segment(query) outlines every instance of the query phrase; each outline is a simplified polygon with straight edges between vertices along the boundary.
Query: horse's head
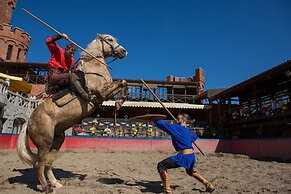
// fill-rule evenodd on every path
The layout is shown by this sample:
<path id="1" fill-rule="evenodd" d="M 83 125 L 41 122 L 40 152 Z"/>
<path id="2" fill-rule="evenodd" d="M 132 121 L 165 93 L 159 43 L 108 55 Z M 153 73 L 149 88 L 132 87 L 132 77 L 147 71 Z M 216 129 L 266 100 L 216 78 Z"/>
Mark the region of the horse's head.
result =
<path id="1" fill-rule="evenodd" d="M 113 36 L 104 34 L 97 34 L 97 39 L 99 39 L 102 43 L 102 47 L 104 56 L 111 56 L 116 57 L 120 59 L 121 59 L 127 56 L 127 52 L 117 41 Z"/>
<path id="2" fill-rule="evenodd" d="M 127 52 L 117 41 L 113 36 L 106 34 L 97 34 L 97 38 L 91 42 L 88 46 L 86 50 L 95 56 L 100 57 L 104 56 L 103 57 L 105 58 L 110 57 L 115 57 L 121 59 L 127 56 Z M 84 58 L 88 55 L 84 52 L 81 52 L 81 57 L 85 57 Z"/>

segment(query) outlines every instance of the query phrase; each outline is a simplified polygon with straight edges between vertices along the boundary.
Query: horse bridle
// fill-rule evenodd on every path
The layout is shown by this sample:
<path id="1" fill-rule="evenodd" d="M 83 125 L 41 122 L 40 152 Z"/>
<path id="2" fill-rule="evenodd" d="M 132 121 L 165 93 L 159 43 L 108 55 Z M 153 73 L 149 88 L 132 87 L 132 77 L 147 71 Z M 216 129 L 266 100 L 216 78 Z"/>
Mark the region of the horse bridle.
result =
<path id="1" fill-rule="evenodd" d="M 99 38 L 102 44 L 102 55 L 98 56 L 96 56 L 97 58 L 104 57 L 104 42 L 109 45 L 111 49 L 111 54 L 109 55 L 114 57 L 115 58 L 108 63 L 106 64 L 108 64 L 114 61 L 118 58 L 118 54 L 122 54 L 121 53 L 117 51 L 117 47 L 118 49 L 121 45 L 117 43 L 117 46 L 114 47 L 112 44 L 107 41 L 107 39 L 109 36 L 102 37 L 99 33 L 98 36 L 98 40 Z M 85 73 L 86 74 L 94 74 L 102 77 L 107 81 L 105 77 L 98 73 L 92 72 L 87 73 L 89 72 Z M 79 60 L 72 66 L 71 66 L 70 70 L 71 70 L 75 67 L 79 65 L 80 61 Z M 110 69 L 112 69 L 111 67 L 107 65 Z"/>
<path id="2" fill-rule="evenodd" d="M 112 62 L 117 59 L 118 55 L 121 54 L 118 50 L 117 52 L 117 47 L 118 49 L 121 45 L 117 43 L 117 46 L 114 47 L 112 44 L 107 41 L 107 39 L 109 36 L 102 37 L 99 33 L 98 36 L 98 37 L 101 41 L 102 45 L 102 52 L 104 55 L 104 42 L 109 45 L 111 49 L 111 54 L 109 55 L 114 57 L 114 59 L 110 62 L 108 64 Z"/>

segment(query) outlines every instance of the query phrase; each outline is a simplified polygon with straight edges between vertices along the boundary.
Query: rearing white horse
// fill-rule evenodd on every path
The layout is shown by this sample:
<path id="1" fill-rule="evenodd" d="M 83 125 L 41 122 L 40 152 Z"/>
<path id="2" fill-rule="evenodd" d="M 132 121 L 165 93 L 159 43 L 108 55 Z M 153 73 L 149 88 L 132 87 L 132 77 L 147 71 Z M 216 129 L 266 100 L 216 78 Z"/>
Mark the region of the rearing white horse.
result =
<path id="1" fill-rule="evenodd" d="M 55 177 L 52 171 L 52 163 L 56 158 L 54 157 L 61 147 L 65 139 L 64 131 L 91 114 L 96 107 L 93 103 L 85 101 L 78 97 L 74 99 L 66 105 L 60 107 L 50 98 L 49 98 L 35 109 L 31 115 L 26 127 L 24 127 L 19 136 L 17 144 L 17 152 L 20 159 L 24 162 L 33 166 L 35 170 L 43 190 L 46 193 L 54 193 L 53 188 L 61 187 L 62 186 Z M 90 93 L 96 96 L 97 103 L 102 103 L 103 101 L 111 99 L 116 93 L 120 92 L 120 96 L 116 101 L 116 108 L 119 109 L 125 101 L 127 93 L 127 82 L 124 80 L 113 81 L 113 80 L 107 68 L 105 59 L 108 57 L 115 57 L 121 59 L 127 56 L 127 52 L 122 46 L 118 44 L 115 38 L 110 35 L 98 34 L 97 38 L 90 43 L 86 49 L 90 53 L 100 59 L 98 61 L 84 52 L 82 52 L 79 61 L 78 70 L 82 72 L 85 78 L 87 87 Z M 29 147 L 28 142 L 28 135 L 31 140 L 38 150 L 37 154 L 33 153 Z M 50 186 L 45 177 L 45 172 L 50 182 Z"/>

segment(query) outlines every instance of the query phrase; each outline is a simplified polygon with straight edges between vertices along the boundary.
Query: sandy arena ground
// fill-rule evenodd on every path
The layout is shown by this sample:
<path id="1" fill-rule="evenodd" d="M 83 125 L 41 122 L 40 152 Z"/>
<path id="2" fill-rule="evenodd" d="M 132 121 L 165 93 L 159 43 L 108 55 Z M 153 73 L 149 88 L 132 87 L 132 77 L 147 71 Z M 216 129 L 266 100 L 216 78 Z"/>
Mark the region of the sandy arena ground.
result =
<path id="1" fill-rule="evenodd" d="M 98 151 L 63 151 L 63 156 L 54 163 L 54 172 L 56 176 L 64 186 L 56 190 L 58 194 L 113 194 L 122 193 L 126 194 L 145 193 L 161 193 L 162 189 L 160 179 L 156 169 L 156 166 L 159 161 L 171 155 L 173 153 L 159 152 L 126 152 L 110 151 L 106 152 Z M 209 154 L 205 156 L 197 154 L 198 163 L 196 170 L 200 172 L 213 183 L 217 189 L 212 193 L 291 193 L 291 163 L 283 163 L 271 161 L 262 161 L 250 158 L 246 156 L 227 154 Z M 22 193 L 20 194 L 40 193 L 40 186 L 33 169 L 24 165 L 18 158 L 15 150 L 0 150 L 1 163 L 0 172 L 0 193 L 11 194 Z M 169 170 L 171 178 L 171 186 L 173 193 L 177 194 L 196 193 L 204 193 L 205 189 L 203 185 L 191 177 L 186 174 L 183 168 Z"/>

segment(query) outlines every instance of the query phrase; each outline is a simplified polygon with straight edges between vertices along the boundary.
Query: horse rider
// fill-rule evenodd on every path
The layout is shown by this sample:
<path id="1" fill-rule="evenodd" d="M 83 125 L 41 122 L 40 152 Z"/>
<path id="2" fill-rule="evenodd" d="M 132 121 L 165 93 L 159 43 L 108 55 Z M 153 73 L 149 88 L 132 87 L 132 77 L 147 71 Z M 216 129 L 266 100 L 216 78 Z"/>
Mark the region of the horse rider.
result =
<path id="1" fill-rule="evenodd" d="M 175 150 L 179 152 L 178 154 L 167 158 L 163 160 L 158 163 L 157 168 L 161 178 L 163 185 L 164 193 L 171 193 L 170 182 L 170 178 L 167 169 L 182 167 L 186 168 L 186 173 L 200 182 L 204 184 L 206 188 L 206 192 L 210 192 L 214 191 L 214 186 L 197 172 L 194 169 L 196 162 L 194 151 L 192 145 L 198 137 L 196 133 L 191 131 L 187 126 L 188 121 L 190 121 L 190 116 L 184 113 L 178 115 L 176 120 L 176 124 L 171 124 L 162 120 L 156 120 L 154 125 L 164 131 L 171 136 L 173 145 Z"/>
<path id="2" fill-rule="evenodd" d="M 75 53 L 77 49 L 75 45 L 71 43 L 68 44 L 64 50 L 57 44 L 56 45 L 56 41 L 61 39 L 63 38 L 67 40 L 70 38 L 67 35 L 63 33 L 58 35 L 52 36 L 46 39 L 46 44 L 51 54 L 48 67 L 49 69 L 49 74 L 47 78 L 46 79 L 48 82 L 49 87 L 53 87 L 51 88 L 57 87 L 68 86 L 70 85 L 74 87 L 81 96 L 84 99 L 88 101 L 90 100 L 90 95 L 82 87 L 78 77 L 74 72 L 68 72 L 71 67 L 75 62 L 73 56 Z"/>

